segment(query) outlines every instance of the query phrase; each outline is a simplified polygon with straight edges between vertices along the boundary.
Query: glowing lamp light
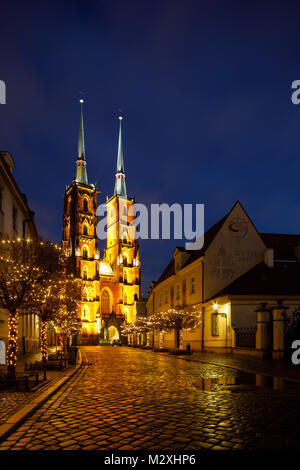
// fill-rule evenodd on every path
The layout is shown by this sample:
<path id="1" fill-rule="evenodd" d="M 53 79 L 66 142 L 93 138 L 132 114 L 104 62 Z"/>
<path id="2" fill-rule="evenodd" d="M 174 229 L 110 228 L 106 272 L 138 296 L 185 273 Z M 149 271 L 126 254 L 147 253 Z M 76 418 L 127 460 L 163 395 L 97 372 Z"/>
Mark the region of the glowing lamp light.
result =
<path id="1" fill-rule="evenodd" d="M 215 302 L 213 305 L 214 312 L 215 311 L 219 310 L 218 309 L 218 304 Z"/>

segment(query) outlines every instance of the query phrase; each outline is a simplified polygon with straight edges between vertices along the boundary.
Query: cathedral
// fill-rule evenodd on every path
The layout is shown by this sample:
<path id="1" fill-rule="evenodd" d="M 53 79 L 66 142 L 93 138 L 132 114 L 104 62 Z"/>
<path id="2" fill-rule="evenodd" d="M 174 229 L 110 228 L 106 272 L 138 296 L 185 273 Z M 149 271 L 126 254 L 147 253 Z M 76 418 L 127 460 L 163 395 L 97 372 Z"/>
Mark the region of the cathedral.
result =
<path id="1" fill-rule="evenodd" d="M 88 345 L 104 344 L 120 337 L 120 327 L 123 322 L 133 322 L 136 315 L 136 302 L 141 298 L 140 259 L 138 242 L 135 238 L 135 227 L 130 225 L 134 217 L 128 210 L 135 203 L 134 199 L 127 196 L 124 165 L 122 138 L 122 116 L 119 117 L 119 131 L 117 165 L 116 169 L 114 193 L 106 202 L 107 218 L 106 247 L 101 258 L 99 242 L 97 235 L 97 202 L 98 186 L 88 182 L 85 148 L 83 114 L 83 100 L 81 100 L 81 110 L 75 178 L 70 185 L 66 187 L 64 197 L 63 228 L 63 235 L 62 246 L 69 259 L 69 272 L 81 280 L 81 298 L 78 304 L 78 314 L 82 322 L 82 331 L 76 343 Z"/>

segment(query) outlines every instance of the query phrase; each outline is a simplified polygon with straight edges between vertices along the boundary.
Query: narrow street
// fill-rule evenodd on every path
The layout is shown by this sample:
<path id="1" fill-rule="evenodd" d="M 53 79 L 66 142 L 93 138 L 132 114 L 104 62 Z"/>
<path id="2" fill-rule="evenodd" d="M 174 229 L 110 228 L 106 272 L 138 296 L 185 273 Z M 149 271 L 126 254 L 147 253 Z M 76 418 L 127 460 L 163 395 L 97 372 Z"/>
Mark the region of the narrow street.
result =
<path id="1" fill-rule="evenodd" d="M 36 412 L 0 446 L 0 450 L 17 449 L 37 450 L 42 449 L 126 450 L 151 449 L 275 449 L 300 448 L 299 438 L 300 426 L 300 401 L 297 386 L 282 391 L 254 386 L 248 375 L 232 369 L 170 357 L 156 353 L 123 347 L 83 347 L 82 352 L 89 364 L 82 367 L 78 374 Z"/>

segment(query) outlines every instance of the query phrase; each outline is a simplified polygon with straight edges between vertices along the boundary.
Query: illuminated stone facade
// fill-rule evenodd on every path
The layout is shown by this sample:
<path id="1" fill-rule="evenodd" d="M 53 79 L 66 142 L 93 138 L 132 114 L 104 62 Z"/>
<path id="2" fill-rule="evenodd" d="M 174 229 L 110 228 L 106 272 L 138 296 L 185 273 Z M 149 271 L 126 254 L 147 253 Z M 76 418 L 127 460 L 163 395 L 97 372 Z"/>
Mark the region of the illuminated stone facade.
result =
<path id="1" fill-rule="evenodd" d="M 82 109 L 81 117 L 75 179 L 66 189 L 64 199 L 63 228 L 63 248 L 69 257 L 69 269 L 74 275 L 82 280 L 81 299 L 78 303 L 78 314 L 82 321 L 83 326 L 81 334 L 78 340 L 81 344 L 98 344 L 109 340 L 118 339 L 120 335 L 120 326 L 123 321 L 132 322 L 136 317 L 136 307 L 135 303 L 140 297 L 140 260 L 138 243 L 134 238 L 134 228 L 128 226 L 134 217 L 128 215 L 129 208 L 134 202 L 133 198 L 128 198 L 126 192 L 121 130 L 121 119 L 120 121 L 119 142 L 115 192 L 113 196 L 106 201 L 107 211 L 107 230 L 106 249 L 101 260 L 97 230 L 97 186 L 88 183 L 86 168 Z"/>

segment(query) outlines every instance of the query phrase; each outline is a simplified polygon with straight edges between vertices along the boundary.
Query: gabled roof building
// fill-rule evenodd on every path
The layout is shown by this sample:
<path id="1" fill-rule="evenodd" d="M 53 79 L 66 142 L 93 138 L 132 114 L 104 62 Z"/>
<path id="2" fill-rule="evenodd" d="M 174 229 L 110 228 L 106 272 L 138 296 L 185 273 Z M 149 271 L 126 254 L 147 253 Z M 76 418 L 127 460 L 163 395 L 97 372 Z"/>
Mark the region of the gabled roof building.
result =
<path id="1" fill-rule="evenodd" d="M 177 246 L 169 263 L 157 281 L 153 283 L 148 295 L 147 308 L 148 315 L 154 312 L 165 311 L 176 306 L 185 307 L 196 305 L 201 311 L 201 326 L 192 332 L 183 331 L 183 346 L 190 344 L 192 349 L 200 351 L 239 352 L 257 354 L 257 311 L 261 305 L 270 313 L 269 320 L 272 321 L 272 310 L 284 301 L 286 305 L 285 315 L 296 314 L 300 301 L 300 235 L 294 235 L 259 233 L 252 221 L 238 200 L 231 210 L 205 233 L 203 246 L 200 250 L 190 251 Z M 170 348 L 179 347 L 178 336 L 173 331 L 164 336 L 164 347 Z"/>

